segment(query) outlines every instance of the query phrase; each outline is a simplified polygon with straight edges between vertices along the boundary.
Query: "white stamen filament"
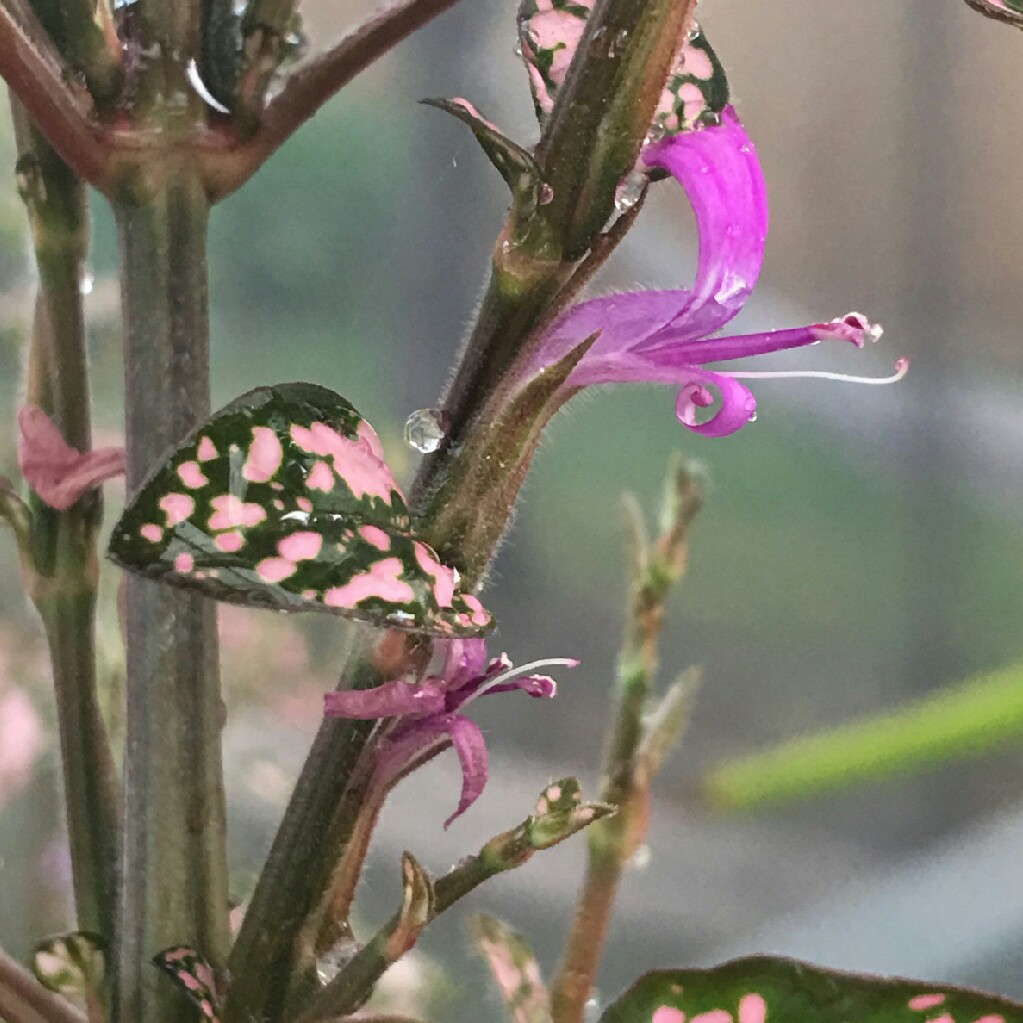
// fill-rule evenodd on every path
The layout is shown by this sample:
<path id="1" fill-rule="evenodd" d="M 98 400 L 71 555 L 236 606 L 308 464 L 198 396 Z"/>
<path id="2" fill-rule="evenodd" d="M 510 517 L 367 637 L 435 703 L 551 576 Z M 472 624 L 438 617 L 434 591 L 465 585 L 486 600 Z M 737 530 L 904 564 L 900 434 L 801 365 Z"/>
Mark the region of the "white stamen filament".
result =
<path id="1" fill-rule="evenodd" d="M 783 379 L 808 378 L 877 386 L 892 384 L 902 379 L 909 370 L 909 359 L 903 358 L 896 361 L 896 372 L 887 377 L 879 378 L 865 377 L 825 371 L 764 371 L 758 372 L 728 371 L 728 375 L 737 379 Z"/>
<path id="2" fill-rule="evenodd" d="M 229 108 L 216 99 L 209 90 L 200 76 L 196 60 L 194 58 L 189 60 L 186 69 L 186 76 L 189 82 L 201 98 L 209 105 L 219 112 L 224 113 L 230 113 Z"/>
<path id="3" fill-rule="evenodd" d="M 508 681 L 516 677 L 532 673 L 534 669 L 553 666 L 559 666 L 574 667 L 578 665 L 579 660 L 568 658 L 549 658 L 534 661 L 510 669 L 492 679 L 464 702 L 468 703 L 482 695 L 495 686 Z"/>

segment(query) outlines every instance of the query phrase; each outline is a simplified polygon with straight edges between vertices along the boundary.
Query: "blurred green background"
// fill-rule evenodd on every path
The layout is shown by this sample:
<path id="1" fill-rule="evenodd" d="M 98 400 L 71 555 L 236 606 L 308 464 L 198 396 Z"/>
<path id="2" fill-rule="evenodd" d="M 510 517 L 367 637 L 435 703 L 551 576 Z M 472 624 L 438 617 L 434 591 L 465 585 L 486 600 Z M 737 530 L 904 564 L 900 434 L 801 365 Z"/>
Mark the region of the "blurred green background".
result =
<path id="1" fill-rule="evenodd" d="M 870 900 L 845 896 L 849 884 L 909 886 L 937 851 L 954 855 L 927 885 L 928 913 L 942 904 L 966 863 L 983 862 L 971 843 L 991 823 L 1023 816 L 1021 745 L 735 820 L 711 817 L 692 797 L 701 772 L 738 754 L 929 695 L 972 675 L 1023 660 L 1023 356 L 1019 270 L 1023 209 L 1011 170 L 1023 153 L 1023 127 L 1012 104 L 1023 75 L 1023 38 L 949 0 L 867 0 L 855 5 L 793 0 L 785 4 L 707 3 L 700 20 L 728 68 L 739 109 L 759 147 L 772 199 L 772 232 L 762 284 L 739 324 L 747 330 L 823 320 L 859 308 L 887 327 L 881 348 L 862 355 L 816 348 L 778 358 L 773 366 L 885 373 L 898 355 L 912 356 L 913 371 L 898 387 L 872 390 L 808 380 L 759 384 L 760 419 L 728 440 L 696 439 L 675 422 L 671 390 L 635 387 L 584 394 L 553 424 L 534 464 L 522 507 L 494 568 L 488 602 L 501 623 L 494 645 L 521 661 L 547 655 L 581 657 L 553 705 L 485 700 L 478 711 L 496 761 L 485 800 L 446 836 L 439 827 L 455 802 L 456 770 L 441 762 L 410 783 L 384 822 L 366 893 L 368 916 L 390 907 L 400 849 L 408 846 L 438 871 L 523 814 L 549 778 L 578 772 L 593 785 L 624 601 L 620 492 L 654 500 L 671 451 L 702 461 L 714 486 L 693 534 L 690 570 L 668 618 L 663 653 L 665 677 L 701 663 L 705 679 L 685 744 L 665 773 L 649 865 L 627 878 L 623 916 L 602 984 L 609 993 L 642 968 L 744 949 L 770 924 L 776 951 L 794 951 L 800 918 L 831 913 L 848 934 Z M 466 95 L 523 143 L 536 138 L 525 75 L 513 55 L 513 9 L 467 0 L 353 83 L 212 217 L 211 272 L 215 404 L 260 383 L 307 378 L 334 387 L 355 403 L 382 435 L 393 465 L 410 479 L 416 456 L 400 437 L 408 413 L 436 404 L 478 293 L 505 204 L 501 185 L 462 126 L 414 103 L 421 96 Z M 342 652 L 344 629 L 335 621 L 283 621 L 255 612 L 224 614 L 225 677 L 231 714 L 227 735 L 237 895 L 244 898 Z M 877 934 L 900 934 L 892 973 L 932 967 L 1023 993 L 1015 952 L 1023 950 L 1023 871 L 988 875 L 964 902 L 979 915 L 936 932 L 918 917 L 919 900 L 876 916 Z M 0 942 L 19 952 L 66 914 L 51 762 L 46 761 L 0 808 Z M 32 287 L 6 129 L 0 159 L 0 416 L 13 423 Z M 694 268 L 692 219 L 678 188 L 666 182 L 600 287 L 684 284 Z M 120 431 L 120 364 L 114 234 L 105 204 L 97 199 L 90 313 L 99 441 Z M 577 850 L 560 852 L 475 896 L 471 908 L 496 907 L 534 937 L 551 966 L 579 859 Z M 19 591 L 12 543 L 0 545 L 0 637 L 6 642 L 0 687 L 24 686 L 48 721 L 47 671 L 35 620 Z M 358 4 L 307 0 L 304 13 L 314 50 L 365 13 Z M 877 945 L 831 946 L 832 933 L 813 940 L 818 957 L 839 966 L 862 966 Z M 469 944 L 456 918 L 425 951 L 456 962 Z M 103 621 L 106 672 L 116 682 L 120 662 L 110 600 Z M 448 1018 L 473 1019 L 468 987 L 447 1002 Z M 1015 910 L 995 934 L 981 914 L 988 903 Z M 0 469 L 15 474 L 12 426 L 0 441 Z"/>

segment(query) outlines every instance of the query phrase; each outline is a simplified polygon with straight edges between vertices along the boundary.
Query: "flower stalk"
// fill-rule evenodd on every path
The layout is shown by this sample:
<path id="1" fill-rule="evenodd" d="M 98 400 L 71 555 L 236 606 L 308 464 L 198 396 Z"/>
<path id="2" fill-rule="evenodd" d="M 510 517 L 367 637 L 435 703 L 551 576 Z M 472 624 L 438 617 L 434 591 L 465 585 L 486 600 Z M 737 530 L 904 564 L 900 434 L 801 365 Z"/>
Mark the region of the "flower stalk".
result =
<path id="1" fill-rule="evenodd" d="M 118 790 L 112 753 L 98 700 L 95 651 L 95 606 L 98 577 L 96 539 L 100 514 L 100 499 L 93 493 L 64 512 L 49 508 L 33 495 L 26 510 L 27 531 L 22 538 L 22 555 L 27 587 L 44 623 L 53 671 L 69 841 L 72 853 L 74 893 L 78 926 L 110 937 L 113 933 L 118 832 L 117 817 Z M 78 447 L 87 450 L 91 441 L 90 407 L 81 286 L 90 228 L 84 186 L 34 127 L 17 100 L 12 105 L 18 151 L 18 179 L 28 213 L 40 280 L 28 366 L 27 400 L 46 409 Z"/>
<path id="2" fill-rule="evenodd" d="M 588 858 L 583 887 L 559 972 L 552 985 L 551 1002 L 554 1023 L 581 1023 L 594 984 L 623 870 L 641 845 L 648 823 L 651 782 L 681 729 L 693 680 L 684 678 L 665 694 L 657 711 L 647 720 L 652 684 L 658 665 L 658 647 L 665 600 L 683 574 L 687 557 L 689 527 L 703 502 L 703 489 L 698 476 L 680 466 L 670 473 L 667 481 L 661 535 L 653 546 L 647 542 L 641 514 L 632 500 L 626 505 L 632 540 L 632 590 L 629 619 L 618 668 L 618 706 L 609 734 L 602 773 L 601 800 L 617 808 L 616 815 L 596 823 L 588 832 Z"/>

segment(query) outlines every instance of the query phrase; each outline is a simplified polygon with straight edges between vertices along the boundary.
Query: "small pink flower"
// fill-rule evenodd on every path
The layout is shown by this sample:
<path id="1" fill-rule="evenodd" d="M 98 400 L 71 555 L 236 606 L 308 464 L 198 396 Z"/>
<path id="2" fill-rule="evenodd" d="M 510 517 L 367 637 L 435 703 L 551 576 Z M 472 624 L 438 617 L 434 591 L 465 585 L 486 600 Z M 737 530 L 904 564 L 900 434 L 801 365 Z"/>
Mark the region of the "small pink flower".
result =
<path id="1" fill-rule="evenodd" d="M 461 713 L 465 705 L 480 696 L 520 690 L 535 698 L 553 698 L 557 684 L 547 675 L 521 674 L 545 665 L 576 666 L 575 659 L 552 659 L 534 662 L 515 670 L 506 655 L 487 661 L 484 640 L 443 640 L 436 645 L 444 650 L 444 660 L 437 674 L 419 680 L 399 679 L 369 690 L 350 690 L 325 694 L 325 713 L 329 716 L 365 720 L 395 717 L 402 719 L 381 743 L 375 770 L 376 784 L 387 789 L 414 763 L 423 763 L 422 756 L 453 746 L 462 766 L 463 784 L 456 812 L 444 822 L 446 828 L 478 799 L 488 779 L 488 757 L 483 733 L 475 723 Z"/>
<path id="2" fill-rule="evenodd" d="M 69 446 L 49 416 L 39 406 L 27 405 L 20 409 L 17 416 L 20 434 L 18 449 L 18 462 L 24 478 L 42 501 L 56 510 L 63 511 L 73 506 L 83 494 L 106 480 L 123 474 L 125 470 L 125 453 L 122 447 L 105 447 L 84 454 Z"/>

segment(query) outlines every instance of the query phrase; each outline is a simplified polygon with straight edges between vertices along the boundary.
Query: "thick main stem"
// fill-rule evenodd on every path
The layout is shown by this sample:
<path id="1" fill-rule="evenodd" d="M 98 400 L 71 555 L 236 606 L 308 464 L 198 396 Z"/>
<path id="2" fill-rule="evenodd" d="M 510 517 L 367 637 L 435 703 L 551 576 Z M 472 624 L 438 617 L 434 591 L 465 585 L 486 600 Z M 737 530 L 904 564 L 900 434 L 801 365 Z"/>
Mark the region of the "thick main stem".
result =
<path id="1" fill-rule="evenodd" d="M 376 726 L 375 722 L 325 719 L 315 739 L 257 885 L 232 952 L 230 967 L 234 980 L 225 1009 L 225 1023 L 248 1023 L 253 1019 L 276 1021 L 281 1017 L 294 974 L 303 972 L 298 943 L 306 923 L 316 916 L 332 887 L 335 869 L 343 859 L 359 820 L 360 794 L 348 790 Z M 352 655 L 347 676 L 353 688 L 369 687 L 401 672 L 401 664 L 411 664 L 421 646 L 406 636 L 391 633 L 375 644 L 369 637 Z"/>
<path id="2" fill-rule="evenodd" d="M 130 575 L 125 590 L 128 701 L 125 770 L 125 828 L 114 1017 L 120 1023 L 182 1023 L 194 1016 L 184 1000 L 148 962 L 155 953 L 174 944 L 194 945 L 214 966 L 224 966 L 228 950 L 226 832 L 220 736 L 224 715 L 218 681 L 216 626 L 212 602 Z M 122 295 L 125 330 L 127 470 L 129 492 L 209 412 L 209 358 L 206 245 L 208 203 L 201 184 L 186 167 L 162 168 L 163 178 L 146 194 L 125 196 L 115 203 L 122 271 Z"/>

